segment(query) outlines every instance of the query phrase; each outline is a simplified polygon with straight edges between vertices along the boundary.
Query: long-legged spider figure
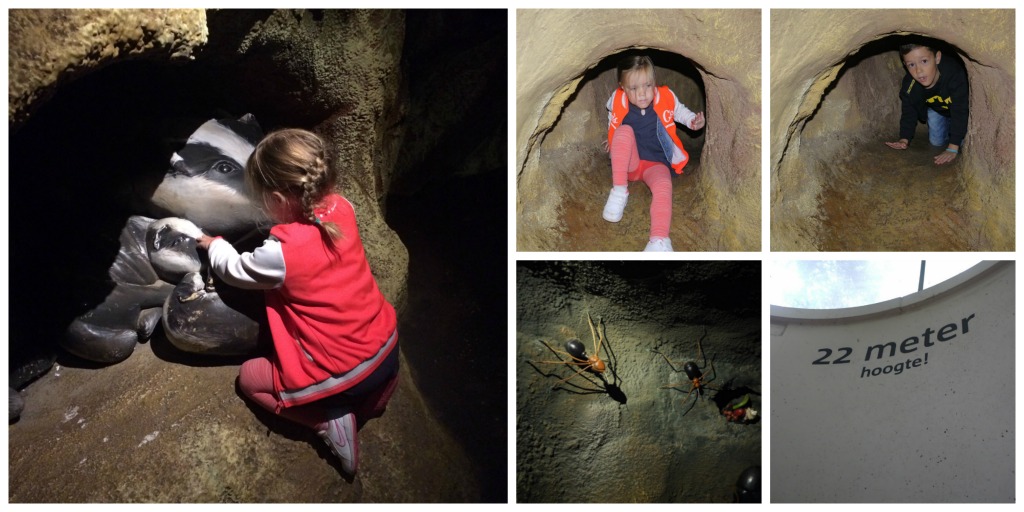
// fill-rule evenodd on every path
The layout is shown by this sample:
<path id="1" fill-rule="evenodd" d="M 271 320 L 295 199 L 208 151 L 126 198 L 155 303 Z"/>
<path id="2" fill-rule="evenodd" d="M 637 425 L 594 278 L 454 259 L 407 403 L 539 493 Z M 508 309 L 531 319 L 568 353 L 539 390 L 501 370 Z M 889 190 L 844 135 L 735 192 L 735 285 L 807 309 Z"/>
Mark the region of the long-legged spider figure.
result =
<path id="1" fill-rule="evenodd" d="M 587 317 L 594 344 L 594 354 L 588 355 L 582 342 L 577 339 L 571 339 L 565 342 L 565 351 L 552 348 L 546 341 L 540 340 L 549 350 L 559 356 L 559 360 L 537 361 L 529 361 L 538 364 L 564 364 L 570 366 L 575 372 L 571 375 L 558 381 L 552 388 L 553 389 L 575 377 L 583 374 L 588 371 L 595 373 L 600 377 L 607 367 L 599 355 L 604 339 L 604 334 L 601 329 L 603 323 L 599 317 L 598 328 L 596 328 L 588 311 Z M 569 360 L 561 359 L 561 355 L 569 356 Z"/>
<path id="2" fill-rule="evenodd" d="M 713 358 L 710 364 L 710 370 L 703 371 L 704 368 L 708 368 L 709 364 L 705 353 L 703 353 L 701 341 L 707 335 L 707 331 L 705 327 L 704 335 L 697 340 L 698 350 L 699 357 L 703 358 L 704 367 L 698 366 L 694 361 L 688 361 L 683 364 L 682 370 L 677 369 L 676 365 L 679 364 L 674 362 L 658 350 L 652 348 L 652 351 L 662 356 L 670 366 L 674 372 L 682 371 L 686 373 L 690 386 L 686 396 L 683 400 L 685 404 L 696 390 L 697 397 L 683 415 L 687 414 L 693 407 L 705 389 L 716 390 L 706 384 L 716 379 L 717 375 L 713 365 Z M 686 384 L 671 384 L 660 387 L 663 389 L 673 388 L 681 391 L 683 390 L 679 387 Z M 710 379 L 706 378 L 709 374 L 713 374 Z"/>

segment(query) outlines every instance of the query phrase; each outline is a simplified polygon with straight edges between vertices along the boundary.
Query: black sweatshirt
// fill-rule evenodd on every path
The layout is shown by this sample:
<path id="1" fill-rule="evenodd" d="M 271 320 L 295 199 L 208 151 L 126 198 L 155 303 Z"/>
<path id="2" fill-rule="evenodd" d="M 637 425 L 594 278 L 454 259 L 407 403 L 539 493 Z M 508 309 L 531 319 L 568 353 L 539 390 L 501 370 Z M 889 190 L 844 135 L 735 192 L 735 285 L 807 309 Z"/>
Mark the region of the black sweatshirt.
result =
<path id="1" fill-rule="evenodd" d="M 950 117 L 949 136 L 949 144 L 961 145 L 966 134 L 969 114 L 969 87 L 966 73 L 955 59 L 948 58 L 940 60 L 938 67 L 939 75 L 938 82 L 927 90 L 908 73 L 903 78 L 900 93 L 902 104 L 902 114 L 900 124 L 900 139 L 912 140 L 918 122 L 927 122 L 927 108 L 931 108 L 946 117 Z"/>

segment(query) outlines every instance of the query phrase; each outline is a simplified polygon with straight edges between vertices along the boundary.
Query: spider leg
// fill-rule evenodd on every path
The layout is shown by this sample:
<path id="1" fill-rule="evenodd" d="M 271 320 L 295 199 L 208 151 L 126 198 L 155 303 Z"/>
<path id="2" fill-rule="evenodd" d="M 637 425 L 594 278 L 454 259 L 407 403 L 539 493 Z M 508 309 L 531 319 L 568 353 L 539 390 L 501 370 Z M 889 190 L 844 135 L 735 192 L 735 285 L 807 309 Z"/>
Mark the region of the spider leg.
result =
<path id="1" fill-rule="evenodd" d="M 713 358 L 710 364 L 710 369 L 701 376 L 700 379 L 702 383 L 713 382 L 717 377 L 717 373 L 714 367 L 713 362 Z M 712 378 L 705 381 L 704 379 L 709 373 L 713 374 Z"/>
<path id="2" fill-rule="evenodd" d="M 702 336 L 697 340 L 698 348 L 698 352 L 700 357 L 704 358 L 704 361 L 706 365 L 707 363 L 706 357 L 704 354 L 702 349 L 702 345 L 701 341 L 707 336 L 707 330 L 705 325 L 704 328 L 704 332 Z"/>
<path id="3" fill-rule="evenodd" d="M 575 373 L 557 382 L 554 386 L 555 387 L 562 384 L 576 376 L 580 375 L 584 372 L 592 367 L 592 365 L 587 365 L 576 370 Z"/>
<path id="4" fill-rule="evenodd" d="M 664 354 L 659 351 L 655 349 L 651 349 L 651 351 L 656 353 L 662 356 L 670 366 L 671 367 L 673 371 L 678 373 L 681 370 L 677 370 L 675 366 L 676 363 L 675 363 L 668 358 Z"/>
<path id="5" fill-rule="evenodd" d="M 601 346 L 603 342 L 604 338 L 603 334 L 600 331 L 602 320 L 599 318 L 598 326 L 596 330 L 590 314 L 588 310 L 587 315 L 589 327 L 592 334 L 593 343 L 595 348 L 594 355 L 599 357 Z"/>
<path id="6" fill-rule="evenodd" d="M 549 364 L 561 364 L 572 365 L 574 361 L 556 360 L 527 360 L 532 363 Z"/>
<path id="7" fill-rule="evenodd" d="M 563 355 L 567 356 L 571 361 L 534 361 L 537 362 L 554 363 L 561 362 L 567 364 L 575 363 L 578 364 L 587 362 L 587 359 L 579 359 L 565 351 L 560 350 L 552 348 L 545 340 L 539 340 L 544 344 L 547 349 L 556 355 L 560 356 Z"/>
<path id="8" fill-rule="evenodd" d="M 686 410 L 680 417 L 684 416 L 691 411 L 696 404 L 699 398 L 690 403 L 690 407 L 686 409 Z M 684 399 L 683 403 L 685 404 L 689 399 L 690 394 L 688 394 L 686 399 Z M 693 390 L 694 389 L 691 389 L 691 395 Z"/>

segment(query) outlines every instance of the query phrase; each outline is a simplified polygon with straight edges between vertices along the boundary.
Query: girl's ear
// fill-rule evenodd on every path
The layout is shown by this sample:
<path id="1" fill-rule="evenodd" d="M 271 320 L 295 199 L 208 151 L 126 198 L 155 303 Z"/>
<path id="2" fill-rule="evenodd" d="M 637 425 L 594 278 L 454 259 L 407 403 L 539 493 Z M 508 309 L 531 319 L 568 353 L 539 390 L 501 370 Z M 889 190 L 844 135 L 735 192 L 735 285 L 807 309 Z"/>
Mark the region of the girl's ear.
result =
<path id="1" fill-rule="evenodd" d="M 270 201 L 272 205 L 278 208 L 282 208 L 288 205 L 289 199 L 278 191 L 274 191 L 269 194 Z"/>
<path id="2" fill-rule="evenodd" d="M 941 62 L 941 58 L 942 56 L 941 51 L 936 51 L 935 54 L 935 61 L 936 65 L 940 63 Z"/>

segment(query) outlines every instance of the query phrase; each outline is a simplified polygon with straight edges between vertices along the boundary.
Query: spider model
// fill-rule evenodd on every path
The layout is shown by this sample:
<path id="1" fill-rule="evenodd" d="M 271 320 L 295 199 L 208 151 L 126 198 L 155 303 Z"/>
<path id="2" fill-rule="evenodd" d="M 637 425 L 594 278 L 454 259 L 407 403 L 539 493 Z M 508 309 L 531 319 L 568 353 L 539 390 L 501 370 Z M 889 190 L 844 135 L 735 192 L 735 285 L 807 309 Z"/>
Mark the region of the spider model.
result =
<path id="1" fill-rule="evenodd" d="M 600 352 L 604 339 L 603 326 L 600 318 L 596 328 L 588 311 L 587 318 L 593 340 L 594 348 L 593 354 L 588 355 L 582 342 L 574 338 L 565 342 L 565 351 L 552 348 L 546 341 L 540 340 L 549 350 L 558 356 L 559 360 L 535 361 L 529 361 L 536 364 L 563 364 L 571 367 L 575 372 L 571 375 L 558 381 L 553 388 L 589 371 L 600 376 L 606 370 L 606 364 L 600 357 Z M 568 360 L 562 359 L 562 355 L 568 356 Z"/>
<path id="2" fill-rule="evenodd" d="M 716 390 L 706 384 L 712 382 L 717 376 L 713 364 L 713 358 L 709 365 L 705 354 L 703 353 L 701 341 L 707 334 L 706 328 L 704 335 L 697 340 L 698 350 L 699 357 L 703 358 L 704 366 L 699 366 L 693 361 L 687 361 L 682 366 L 682 370 L 677 369 L 678 363 L 674 362 L 658 350 L 652 348 L 652 351 L 662 356 L 670 366 L 674 372 L 682 371 L 686 373 L 690 386 L 683 401 L 685 403 L 689 400 L 690 396 L 697 392 L 697 397 L 684 414 L 684 415 L 690 411 L 705 389 Z M 661 387 L 664 389 L 673 388 L 682 391 L 681 386 L 685 386 L 685 384 L 669 384 Z M 704 371 L 704 370 L 710 366 L 710 370 Z M 710 373 L 712 378 L 707 378 Z"/>

